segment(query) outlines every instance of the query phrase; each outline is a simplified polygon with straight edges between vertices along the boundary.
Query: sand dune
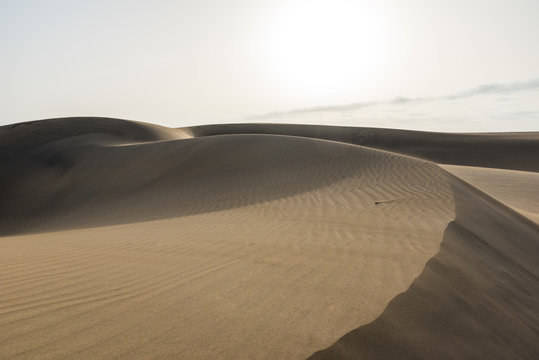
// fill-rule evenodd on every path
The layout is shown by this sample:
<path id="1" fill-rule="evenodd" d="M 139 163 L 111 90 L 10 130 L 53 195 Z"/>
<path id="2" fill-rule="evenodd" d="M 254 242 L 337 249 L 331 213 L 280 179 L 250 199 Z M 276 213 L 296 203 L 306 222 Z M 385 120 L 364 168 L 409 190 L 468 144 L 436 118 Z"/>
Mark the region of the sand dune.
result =
<path id="1" fill-rule="evenodd" d="M 377 319 L 346 334 L 330 347 L 313 355 L 311 359 L 535 359 L 538 353 L 537 295 L 539 291 L 537 256 L 539 252 L 538 229 L 536 225 L 465 183 L 457 179 L 451 184 L 455 195 L 456 217 L 447 227 L 438 254 L 428 261 L 423 271 L 406 292 L 396 296 Z"/>
<path id="2" fill-rule="evenodd" d="M 539 281 L 539 226 L 516 210 L 533 213 L 539 134 L 440 134 L 378 129 L 263 125 L 204 126 L 177 130 L 115 119 L 77 118 L 48 120 L 0 127 L 1 192 L 0 215 L 0 359 L 163 359 L 214 358 L 231 359 L 373 358 L 534 359 L 539 351 Z M 514 192 L 505 185 L 508 176 L 522 186 Z M 437 163 L 480 166 L 484 168 L 454 166 L 440 167 Z M 475 144 L 475 154 L 462 155 Z M 519 171 L 488 169 L 484 167 L 523 170 Z"/>
<path id="3" fill-rule="evenodd" d="M 539 173 L 535 172 L 514 171 L 510 170 L 448 165 L 443 165 L 442 167 L 452 173 L 498 200 L 511 207 L 522 214 L 538 223 L 539 223 Z"/>
<path id="4" fill-rule="evenodd" d="M 205 136 L 230 133 L 275 134 L 298 136 L 331 140 L 395 152 L 444 164 L 465 165 L 539 172 L 539 163 L 536 158 L 539 151 L 538 132 L 508 133 L 467 133 L 463 134 L 447 133 L 439 133 L 403 130 L 312 125 L 266 124 L 234 124 L 230 125 L 210 125 L 193 127 L 188 129 L 196 136 Z"/>

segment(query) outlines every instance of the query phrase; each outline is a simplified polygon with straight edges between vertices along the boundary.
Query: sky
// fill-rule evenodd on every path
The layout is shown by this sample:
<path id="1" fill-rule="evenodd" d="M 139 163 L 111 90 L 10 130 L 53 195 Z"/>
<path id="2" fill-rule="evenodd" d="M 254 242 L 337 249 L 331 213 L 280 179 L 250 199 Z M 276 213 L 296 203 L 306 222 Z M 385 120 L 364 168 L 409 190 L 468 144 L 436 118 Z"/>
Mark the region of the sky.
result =
<path id="1" fill-rule="evenodd" d="M 53 1 L 0 0 L 0 125 L 46 118 L 76 116 L 105 116 L 149 122 L 174 127 L 213 123 L 244 122 L 282 122 L 384 127 L 440 131 L 522 131 L 539 129 L 539 1 L 535 0 L 247 0 L 146 1 L 130 0 Z"/>

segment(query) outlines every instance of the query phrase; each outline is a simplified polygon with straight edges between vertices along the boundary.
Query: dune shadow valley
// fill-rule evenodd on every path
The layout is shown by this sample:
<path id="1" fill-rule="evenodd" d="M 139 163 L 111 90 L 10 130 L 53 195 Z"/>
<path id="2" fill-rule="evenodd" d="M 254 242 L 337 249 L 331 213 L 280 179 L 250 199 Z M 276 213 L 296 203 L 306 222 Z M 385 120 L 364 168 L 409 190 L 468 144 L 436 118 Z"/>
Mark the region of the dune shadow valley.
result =
<path id="1" fill-rule="evenodd" d="M 258 123 L 209 125 L 175 128 L 112 118 L 70 117 L 0 126 L 0 359 L 314 359 L 539 359 L 539 132 L 444 133 L 378 128 Z"/>

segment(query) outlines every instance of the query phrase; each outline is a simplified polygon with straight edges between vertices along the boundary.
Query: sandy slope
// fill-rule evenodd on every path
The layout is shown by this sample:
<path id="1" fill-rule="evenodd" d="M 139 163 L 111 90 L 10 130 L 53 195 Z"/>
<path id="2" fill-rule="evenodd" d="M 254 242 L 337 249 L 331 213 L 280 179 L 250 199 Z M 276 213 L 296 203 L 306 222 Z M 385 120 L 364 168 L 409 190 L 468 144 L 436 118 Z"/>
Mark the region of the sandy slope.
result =
<path id="1" fill-rule="evenodd" d="M 442 167 L 452 173 L 493 197 L 504 203 L 539 224 L 539 172 L 534 172 L 516 171 L 504 169 L 494 169 L 488 168 L 448 165 L 443 165 Z"/>
<path id="2" fill-rule="evenodd" d="M 205 136 L 230 133 L 273 134 L 290 135 L 330 140 L 365 146 L 399 153 L 443 164 L 465 165 L 539 172 L 539 162 L 536 157 L 539 152 L 539 132 L 507 133 L 440 133 L 404 130 L 352 127 L 309 125 L 275 124 L 232 124 L 228 125 L 209 125 L 192 127 L 184 130 L 190 131 L 194 136 Z"/>
<path id="3" fill-rule="evenodd" d="M 538 319 L 539 269 L 536 256 L 539 252 L 539 229 L 536 224 L 522 217 L 505 206 L 458 179 L 454 179 L 452 186 L 455 198 L 456 218 L 447 227 L 438 254 L 428 261 L 420 276 L 415 280 L 407 291 L 395 297 L 377 319 L 346 334 L 330 347 L 313 355 L 311 359 L 519 359 L 535 359 L 538 353 Z"/>
<path id="4" fill-rule="evenodd" d="M 272 126 L 248 135 L 243 127 L 228 126 L 221 136 L 215 128 L 169 129 L 141 123 L 109 119 L 62 119 L 0 128 L 0 152 L 4 170 L 1 176 L 0 245 L 0 358 L 4 359 L 285 358 L 412 358 L 534 358 L 538 351 L 538 278 L 539 230 L 537 225 L 431 162 L 395 153 L 405 142 L 408 155 L 416 138 L 390 130 L 376 130 L 374 143 L 385 146 L 362 147 L 346 140 L 350 129 L 320 128 L 305 127 L 307 133 L 281 134 Z M 537 147 L 537 134 L 510 134 L 491 137 L 498 148 L 509 141 L 518 168 L 534 169 L 519 152 Z M 506 150 L 503 160 L 484 152 L 473 160 L 512 165 Z M 447 146 L 431 150 L 435 155 L 458 160 Z M 490 150 L 489 136 L 484 135 L 480 145 Z M 421 151 L 428 157 L 427 140 L 422 139 Z"/>

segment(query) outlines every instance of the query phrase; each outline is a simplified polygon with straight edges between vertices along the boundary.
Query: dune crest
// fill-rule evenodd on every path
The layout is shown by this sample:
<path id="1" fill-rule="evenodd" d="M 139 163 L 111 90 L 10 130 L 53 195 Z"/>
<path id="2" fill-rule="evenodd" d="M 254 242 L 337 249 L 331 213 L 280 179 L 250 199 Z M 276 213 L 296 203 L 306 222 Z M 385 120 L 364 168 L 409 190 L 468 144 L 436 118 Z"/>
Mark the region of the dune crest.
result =
<path id="1" fill-rule="evenodd" d="M 537 258 L 539 226 L 456 178 L 452 184 L 456 202 L 456 219 L 447 226 L 439 253 L 427 262 L 424 270 L 407 291 L 395 297 L 377 319 L 348 333 L 327 349 L 315 353 L 310 359 L 450 359 L 534 359 L 538 353 L 537 336 L 537 296 L 539 290 Z"/>
<path id="2" fill-rule="evenodd" d="M 0 158 L 6 170 L 0 177 L 0 245 L 0 358 L 5 359 L 277 358 L 282 359 L 323 358 L 532 358 L 539 350 L 536 340 L 539 320 L 537 306 L 539 267 L 537 262 L 539 227 L 512 209 L 525 207 L 521 193 L 512 196 L 493 181 L 480 190 L 464 181 L 453 167 L 441 168 L 438 163 L 536 171 L 536 162 L 524 151 L 539 149 L 539 134 L 439 134 L 376 129 L 251 124 L 208 126 L 174 129 L 116 119 L 76 118 L 58 119 L 0 127 Z M 461 153 L 475 143 L 478 151 L 465 158 Z M 453 150 L 460 140 L 465 148 Z M 533 183 L 528 176 L 520 182 Z"/>

